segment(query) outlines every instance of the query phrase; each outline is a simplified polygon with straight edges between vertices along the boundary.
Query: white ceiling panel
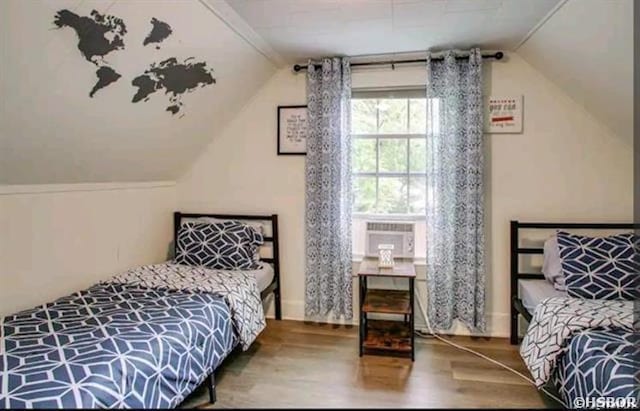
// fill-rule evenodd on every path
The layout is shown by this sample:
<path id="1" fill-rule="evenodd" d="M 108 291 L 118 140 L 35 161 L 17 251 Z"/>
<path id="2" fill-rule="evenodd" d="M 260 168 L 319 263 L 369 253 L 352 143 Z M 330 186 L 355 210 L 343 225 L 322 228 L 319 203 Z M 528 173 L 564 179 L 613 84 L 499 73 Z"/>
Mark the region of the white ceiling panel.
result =
<path id="1" fill-rule="evenodd" d="M 407 52 L 450 47 L 462 47 L 479 46 L 484 48 L 510 50 L 516 47 L 522 39 L 561 0 L 225 0 L 278 53 L 290 62 L 297 62 L 329 55 L 358 55 Z"/>

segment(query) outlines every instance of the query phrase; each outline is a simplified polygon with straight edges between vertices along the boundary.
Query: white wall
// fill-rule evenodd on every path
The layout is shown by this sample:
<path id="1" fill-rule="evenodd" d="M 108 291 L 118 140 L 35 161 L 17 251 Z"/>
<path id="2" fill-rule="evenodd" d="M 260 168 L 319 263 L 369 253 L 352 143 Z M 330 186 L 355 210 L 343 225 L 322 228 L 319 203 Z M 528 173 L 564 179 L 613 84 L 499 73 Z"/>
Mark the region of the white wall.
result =
<path id="1" fill-rule="evenodd" d="M 175 182 L 152 183 L 27 186 L 0 186 L 0 283 L 0 317 L 23 309 L 27 309 L 89 286 L 118 272 L 139 265 L 160 262 L 166 259 L 169 243 L 172 238 L 172 212 L 175 206 Z"/>
<path id="2" fill-rule="evenodd" d="M 518 54 L 559 86 L 577 102 L 583 106 L 621 138 L 631 141 L 633 133 L 633 6 L 634 0 L 568 0 L 517 50 Z"/>
<path id="3" fill-rule="evenodd" d="M 487 175 L 488 275 L 487 309 L 491 334 L 506 336 L 508 332 L 508 225 L 510 219 L 557 221 L 626 221 L 632 218 L 632 148 L 612 134 L 589 114 L 517 55 L 510 55 L 506 61 L 486 64 L 486 94 L 524 94 L 524 134 L 486 136 Z M 304 157 L 276 156 L 276 109 L 278 105 L 305 104 L 305 78 L 283 69 L 277 73 L 253 98 L 219 137 L 213 141 L 187 174 L 177 184 L 178 209 L 186 211 L 247 212 L 279 213 L 281 222 L 282 250 L 283 308 L 285 318 L 303 319 L 304 283 Z M 385 70 L 355 71 L 353 77 L 353 87 L 418 85 L 424 83 L 425 74 L 421 68 L 399 68 L 395 71 Z"/>
<path id="4" fill-rule="evenodd" d="M 177 190 L 178 210 L 195 212 L 248 213 L 279 213 L 279 225 L 281 240 L 280 256 L 281 260 L 283 307 L 285 317 L 292 317 L 291 313 L 303 313 L 304 270 L 304 156 L 276 156 L 276 114 L 278 105 L 306 104 L 305 76 L 294 76 L 284 69 L 275 74 L 256 94 L 222 133 L 214 139 L 189 171 L 179 182 Z"/>

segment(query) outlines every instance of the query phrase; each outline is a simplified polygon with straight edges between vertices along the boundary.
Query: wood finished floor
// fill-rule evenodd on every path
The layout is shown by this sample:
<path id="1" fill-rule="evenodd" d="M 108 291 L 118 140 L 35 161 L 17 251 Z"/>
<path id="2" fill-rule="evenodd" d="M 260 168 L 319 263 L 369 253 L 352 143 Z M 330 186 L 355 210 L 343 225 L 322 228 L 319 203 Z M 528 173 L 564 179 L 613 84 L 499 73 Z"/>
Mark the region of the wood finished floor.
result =
<path id="1" fill-rule="evenodd" d="M 482 359 L 454 348 L 434 339 L 416 339 L 416 361 L 412 364 L 409 359 L 374 356 L 358 356 L 357 327 L 287 321 L 269 320 L 267 328 L 247 352 L 237 353 L 228 358 L 216 373 L 218 401 L 212 407 L 208 402 L 207 390 L 202 386 L 188 398 L 182 406 L 203 408 L 268 407 L 404 407 L 538 408 L 545 407 L 545 403 L 537 390 L 519 377 Z M 498 338 L 486 339 L 463 337 L 451 337 L 454 341 L 498 360 L 528 375 L 516 347 L 509 345 L 508 340 Z"/>

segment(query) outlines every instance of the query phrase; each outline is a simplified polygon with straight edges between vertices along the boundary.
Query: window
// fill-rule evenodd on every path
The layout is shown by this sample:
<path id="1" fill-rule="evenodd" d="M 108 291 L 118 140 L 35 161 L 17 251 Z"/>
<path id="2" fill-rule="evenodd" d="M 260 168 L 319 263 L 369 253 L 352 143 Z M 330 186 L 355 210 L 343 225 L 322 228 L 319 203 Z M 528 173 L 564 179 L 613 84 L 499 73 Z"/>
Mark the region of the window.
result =
<path id="1" fill-rule="evenodd" d="M 425 209 L 426 172 L 426 100 L 423 90 L 405 90 L 401 91 L 384 91 L 354 92 L 351 103 L 352 123 L 354 213 L 370 215 L 374 214 L 387 215 L 424 215 Z"/>

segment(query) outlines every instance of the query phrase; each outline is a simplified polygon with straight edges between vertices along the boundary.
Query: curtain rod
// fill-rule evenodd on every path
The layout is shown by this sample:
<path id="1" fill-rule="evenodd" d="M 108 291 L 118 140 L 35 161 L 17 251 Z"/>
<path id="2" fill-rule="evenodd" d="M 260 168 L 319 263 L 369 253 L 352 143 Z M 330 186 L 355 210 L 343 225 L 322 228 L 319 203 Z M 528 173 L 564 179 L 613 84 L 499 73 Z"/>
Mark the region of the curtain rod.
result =
<path id="1" fill-rule="evenodd" d="M 364 66 L 391 65 L 393 69 L 396 64 L 426 63 L 427 59 L 413 59 L 409 60 L 399 60 L 395 61 L 393 60 L 381 61 L 369 62 L 351 63 L 351 67 Z M 493 54 L 483 54 L 481 58 L 493 58 L 497 60 L 501 60 L 504 56 L 504 52 L 499 51 Z M 302 65 L 296 64 L 292 67 L 295 72 L 299 72 L 308 68 L 308 65 Z M 430 59 L 433 61 L 440 61 L 444 60 L 444 57 L 434 57 Z M 456 59 L 460 60 L 470 58 L 467 56 L 456 56 Z M 316 69 L 322 66 L 319 64 L 315 64 Z"/>

